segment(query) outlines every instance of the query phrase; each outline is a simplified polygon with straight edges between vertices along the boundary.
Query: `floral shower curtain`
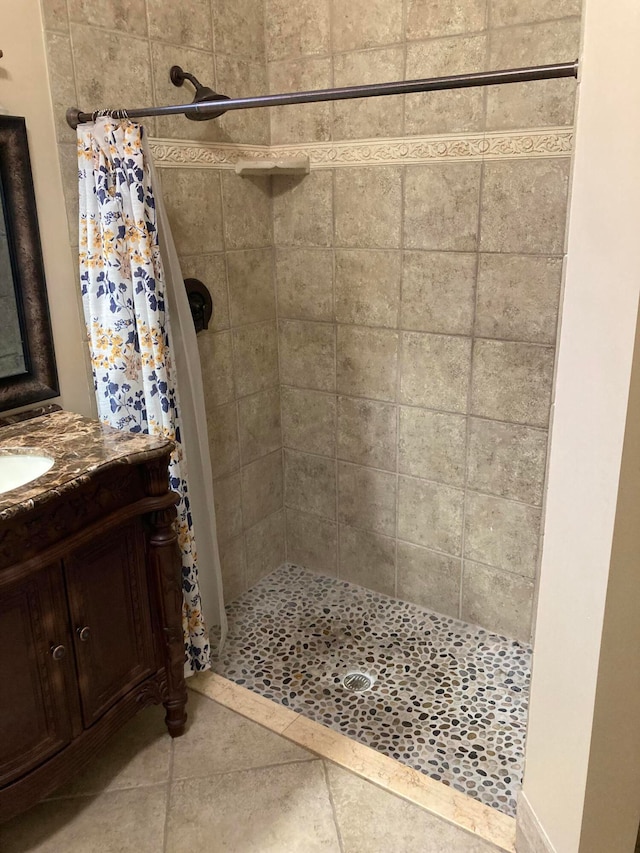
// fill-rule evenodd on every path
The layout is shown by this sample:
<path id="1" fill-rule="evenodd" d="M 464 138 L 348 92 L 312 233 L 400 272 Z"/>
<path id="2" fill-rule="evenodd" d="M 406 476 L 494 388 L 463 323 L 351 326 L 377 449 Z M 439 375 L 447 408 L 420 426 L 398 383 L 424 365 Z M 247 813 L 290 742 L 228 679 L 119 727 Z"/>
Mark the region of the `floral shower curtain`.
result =
<path id="1" fill-rule="evenodd" d="M 103 116 L 93 124 L 78 126 L 79 197 L 80 201 L 80 274 L 83 305 L 89 340 L 99 418 L 106 424 L 119 429 L 162 436 L 176 443 L 170 466 L 170 487 L 180 495 L 177 520 L 179 544 L 182 558 L 183 612 L 187 674 L 209 668 L 209 642 L 203 617 L 193 519 L 187 475 L 187 458 L 181 408 L 167 302 L 177 300 L 168 290 L 161 257 L 157 206 L 152 184 L 152 165 L 143 145 L 143 128 L 127 120 L 117 121 Z M 217 572 L 218 606 L 223 637 L 225 626 L 213 506 L 212 515 L 200 529 L 210 570 Z M 194 467 L 195 491 L 200 497 L 206 490 L 201 482 L 204 464 Z M 179 327 L 175 337 L 181 347 L 185 336 Z M 192 431 L 192 411 L 188 426 Z M 192 403 L 191 387 L 187 399 Z"/>

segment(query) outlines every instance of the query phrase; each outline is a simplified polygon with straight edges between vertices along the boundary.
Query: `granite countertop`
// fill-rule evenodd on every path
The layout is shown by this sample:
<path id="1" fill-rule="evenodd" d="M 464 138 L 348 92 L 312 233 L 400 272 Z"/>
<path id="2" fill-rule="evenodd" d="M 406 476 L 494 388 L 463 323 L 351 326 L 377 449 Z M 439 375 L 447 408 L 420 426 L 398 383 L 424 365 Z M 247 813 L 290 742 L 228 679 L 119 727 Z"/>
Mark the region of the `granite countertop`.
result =
<path id="1" fill-rule="evenodd" d="M 74 413 L 62 410 L 0 428 L 0 456 L 12 450 L 46 456 L 55 459 L 50 470 L 31 482 L 0 495 L 0 523 L 11 518 L 20 511 L 27 510 L 53 499 L 65 491 L 77 488 L 98 470 L 122 464 L 135 464 L 164 454 L 173 446 L 167 439 L 120 431 Z"/>

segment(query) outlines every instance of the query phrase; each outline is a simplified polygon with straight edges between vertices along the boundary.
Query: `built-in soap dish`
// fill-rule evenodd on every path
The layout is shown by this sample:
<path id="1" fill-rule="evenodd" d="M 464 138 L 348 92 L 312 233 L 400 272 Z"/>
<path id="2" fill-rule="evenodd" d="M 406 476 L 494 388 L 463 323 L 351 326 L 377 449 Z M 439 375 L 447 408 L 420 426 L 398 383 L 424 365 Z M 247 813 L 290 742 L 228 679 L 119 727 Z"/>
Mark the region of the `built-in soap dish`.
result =
<path id="1" fill-rule="evenodd" d="M 308 157 L 302 157 L 300 158 L 270 159 L 258 160 L 240 160 L 236 163 L 235 170 L 237 174 L 243 176 L 260 175 L 264 176 L 269 175 L 307 175 L 310 171 L 310 162 Z"/>

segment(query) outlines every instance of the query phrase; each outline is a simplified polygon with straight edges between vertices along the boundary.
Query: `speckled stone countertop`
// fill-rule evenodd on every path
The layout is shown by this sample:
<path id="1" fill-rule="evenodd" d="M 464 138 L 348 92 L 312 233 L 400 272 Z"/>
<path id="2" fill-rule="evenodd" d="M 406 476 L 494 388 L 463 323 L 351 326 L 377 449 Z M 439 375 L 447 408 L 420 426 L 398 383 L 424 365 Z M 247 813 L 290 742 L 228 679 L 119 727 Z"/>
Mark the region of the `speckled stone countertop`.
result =
<path id="1" fill-rule="evenodd" d="M 21 511 L 30 509 L 82 484 L 98 470 L 122 464 L 135 464 L 164 454 L 173 445 L 165 439 L 119 431 L 74 413 L 59 411 L 8 426 L 0 428 L 0 456 L 13 450 L 54 458 L 54 463 L 50 470 L 31 482 L 0 495 L 0 523 L 8 520 Z"/>

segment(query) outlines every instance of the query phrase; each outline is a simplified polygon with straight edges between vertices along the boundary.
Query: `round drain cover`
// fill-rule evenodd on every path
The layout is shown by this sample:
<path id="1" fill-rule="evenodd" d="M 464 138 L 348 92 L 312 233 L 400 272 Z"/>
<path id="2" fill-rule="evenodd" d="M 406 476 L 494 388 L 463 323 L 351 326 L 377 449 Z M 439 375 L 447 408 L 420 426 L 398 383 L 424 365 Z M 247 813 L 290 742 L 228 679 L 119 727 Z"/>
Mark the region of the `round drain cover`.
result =
<path id="1" fill-rule="evenodd" d="M 372 688 L 375 680 L 373 676 L 367 673 L 360 671 L 353 671 L 346 674 L 342 681 L 343 686 L 348 690 L 352 692 L 363 692 Z"/>

